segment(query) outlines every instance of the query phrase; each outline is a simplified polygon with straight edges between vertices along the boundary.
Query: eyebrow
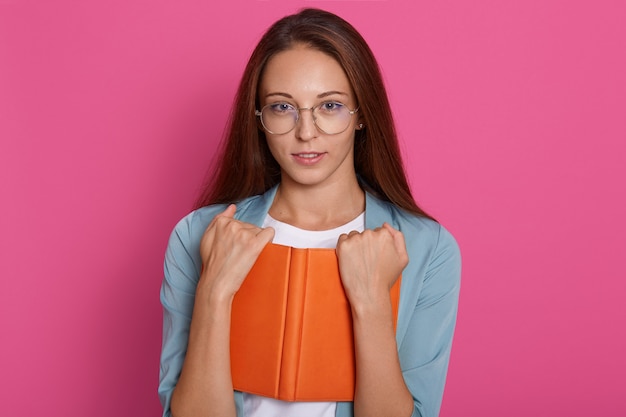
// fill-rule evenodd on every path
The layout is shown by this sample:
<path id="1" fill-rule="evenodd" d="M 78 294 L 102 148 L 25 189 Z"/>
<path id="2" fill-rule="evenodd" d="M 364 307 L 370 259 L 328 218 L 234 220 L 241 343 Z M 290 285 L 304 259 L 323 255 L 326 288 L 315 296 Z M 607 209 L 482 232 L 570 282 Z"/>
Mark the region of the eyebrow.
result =
<path id="1" fill-rule="evenodd" d="M 316 95 L 319 99 L 334 95 L 337 95 L 348 96 L 348 94 L 340 91 L 329 91 Z M 269 93 L 264 97 L 279 96 L 287 98 L 292 99 L 294 97 L 287 93 L 281 92 L 271 92 L 273 93 Z"/>

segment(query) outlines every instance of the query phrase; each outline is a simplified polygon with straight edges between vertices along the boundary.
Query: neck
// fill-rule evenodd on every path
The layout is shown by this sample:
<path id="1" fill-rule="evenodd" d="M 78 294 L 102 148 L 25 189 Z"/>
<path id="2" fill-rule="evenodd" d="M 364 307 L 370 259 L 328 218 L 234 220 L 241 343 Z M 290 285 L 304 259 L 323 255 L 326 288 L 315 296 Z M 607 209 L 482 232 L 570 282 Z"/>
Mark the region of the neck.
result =
<path id="1" fill-rule="evenodd" d="M 273 203 L 269 211 L 270 215 L 277 220 L 307 230 L 326 230 L 338 227 L 351 221 L 365 210 L 365 194 L 354 176 L 354 180 L 337 185 L 311 186 L 293 185 L 288 182 L 282 182 L 279 186 Z"/>

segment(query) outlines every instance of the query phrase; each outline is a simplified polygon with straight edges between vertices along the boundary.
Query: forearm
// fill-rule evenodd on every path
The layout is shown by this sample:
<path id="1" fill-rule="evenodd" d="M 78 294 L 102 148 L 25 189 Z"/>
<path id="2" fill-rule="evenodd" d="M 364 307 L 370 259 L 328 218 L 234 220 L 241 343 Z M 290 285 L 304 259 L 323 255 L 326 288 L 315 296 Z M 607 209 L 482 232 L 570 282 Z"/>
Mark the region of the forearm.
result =
<path id="1" fill-rule="evenodd" d="M 403 378 L 398 357 L 391 305 L 388 294 L 365 306 L 352 306 L 355 344 L 356 370 L 356 385 L 354 405 L 354 411 L 355 417 L 410 417 L 413 410 L 413 398 L 406 385 Z"/>
<path id="2" fill-rule="evenodd" d="M 212 297 L 209 302 L 204 302 L 208 298 L 196 293 L 196 298 L 190 330 L 188 347 L 180 377 L 172 396 L 171 409 L 173 417 L 187 417 L 236 416 L 230 366 L 230 324 L 231 300 L 227 298 Z"/>

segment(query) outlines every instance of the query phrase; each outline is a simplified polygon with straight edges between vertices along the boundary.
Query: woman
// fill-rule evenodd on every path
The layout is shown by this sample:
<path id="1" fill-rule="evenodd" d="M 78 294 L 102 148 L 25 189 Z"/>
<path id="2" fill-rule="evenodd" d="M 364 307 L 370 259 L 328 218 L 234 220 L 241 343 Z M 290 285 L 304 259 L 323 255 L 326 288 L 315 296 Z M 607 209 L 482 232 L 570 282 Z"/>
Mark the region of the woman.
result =
<path id="1" fill-rule="evenodd" d="M 307 9 L 277 21 L 262 38 L 250 58 L 239 87 L 225 143 L 212 181 L 195 210 L 177 225 L 168 244 L 161 298 L 164 308 L 164 334 L 159 392 L 166 416 L 324 416 L 437 416 L 441 402 L 456 317 L 460 272 L 460 255 L 453 237 L 415 204 L 405 177 L 389 105 L 378 66 L 368 46 L 355 29 L 339 17 L 321 10 Z M 296 247 L 336 248 L 341 280 L 352 311 L 356 375 L 354 402 L 286 402 L 234 391 L 231 374 L 229 344 L 232 300 L 263 248 L 270 242 Z M 402 275 L 400 303 L 395 329 L 388 289 Z"/>

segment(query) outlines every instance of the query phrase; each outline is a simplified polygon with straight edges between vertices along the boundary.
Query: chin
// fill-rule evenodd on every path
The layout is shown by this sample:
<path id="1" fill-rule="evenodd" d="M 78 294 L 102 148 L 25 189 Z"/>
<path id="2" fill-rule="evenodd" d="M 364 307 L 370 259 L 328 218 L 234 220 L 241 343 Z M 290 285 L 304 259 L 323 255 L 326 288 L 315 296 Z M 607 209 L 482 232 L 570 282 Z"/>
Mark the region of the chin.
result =
<path id="1" fill-rule="evenodd" d="M 310 175 L 306 176 L 283 176 L 282 178 L 291 184 L 294 185 L 306 187 L 311 187 L 323 184 L 323 183 L 327 182 L 328 178 L 313 177 Z"/>

